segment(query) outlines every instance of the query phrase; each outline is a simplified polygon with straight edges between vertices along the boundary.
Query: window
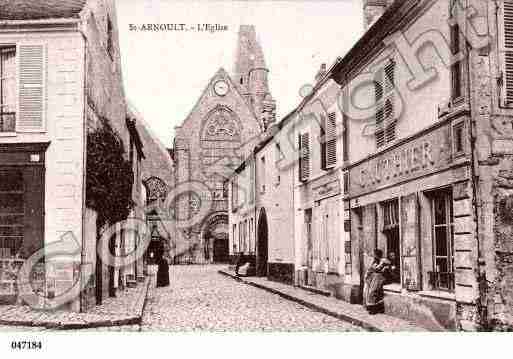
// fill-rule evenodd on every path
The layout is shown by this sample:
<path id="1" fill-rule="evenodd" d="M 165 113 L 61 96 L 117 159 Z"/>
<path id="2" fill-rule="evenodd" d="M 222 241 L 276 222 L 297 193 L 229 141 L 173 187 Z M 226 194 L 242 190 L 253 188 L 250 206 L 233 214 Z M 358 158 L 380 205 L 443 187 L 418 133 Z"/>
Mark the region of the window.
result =
<path id="1" fill-rule="evenodd" d="M 462 154 L 464 151 L 464 122 L 460 122 L 453 126 L 453 136 L 454 150 L 454 154 L 457 155 Z"/>
<path id="2" fill-rule="evenodd" d="M 349 192 L 349 171 L 348 173 L 347 171 L 343 173 L 343 189 L 346 194 Z"/>
<path id="3" fill-rule="evenodd" d="M 249 227 L 248 244 L 248 252 L 251 254 L 253 251 L 253 244 L 252 246 L 253 240 L 253 218 L 250 218 L 249 221 Z"/>
<path id="4" fill-rule="evenodd" d="M 462 95 L 462 86 L 461 82 L 462 78 L 461 67 L 461 63 L 462 62 L 458 61 L 451 66 L 451 94 L 452 100 L 458 100 Z M 450 31 L 451 51 L 453 56 L 459 55 L 460 49 L 460 33 L 458 24 L 455 24 L 451 27 Z"/>
<path id="5" fill-rule="evenodd" d="M 394 108 L 395 76 L 395 62 L 391 59 L 384 68 L 377 73 L 374 85 L 375 89 L 376 113 L 375 123 L 376 129 L 375 136 L 377 149 L 395 140 L 396 136 L 396 122 Z"/>
<path id="6" fill-rule="evenodd" d="M 312 268 L 313 264 L 313 249 L 312 226 L 312 209 L 310 208 L 305 210 L 304 216 L 305 226 L 306 243 L 305 250 L 306 248 L 305 255 L 305 259 L 306 263 L 309 268 Z"/>
<path id="7" fill-rule="evenodd" d="M 280 143 L 277 142 L 275 148 L 275 154 L 276 164 L 280 161 L 282 160 L 283 156 L 281 148 Z M 275 168 L 277 172 L 276 177 L 276 185 L 279 185 L 281 180 L 280 174 L 280 170 L 278 165 L 276 165 Z"/>
<path id="8" fill-rule="evenodd" d="M 223 184 L 222 192 L 222 196 L 224 199 L 228 198 L 228 181 L 224 181 Z"/>
<path id="9" fill-rule="evenodd" d="M 433 248 L 433 262 L 434 270 L 429 273 L 431 286 L 435 289 L 447 290 L 450 291 L 454 290 L 453 255 L 453 225 L 452 220 L 453 216 L 452 199 L 452 195 L 450 189 L 433 193 L 431 198 L 432 206 L 432 226 Z"/>
<path id="10" fill-rule="evenodd" d="M 349 159 L 349 147 L 348 126 L 348 122 L 347 118 L 343 113 L 343 120 L 342 118 L 343 123 L 342 136 L 343 156 L 343 161 L 348 161 Z"/>
<path id="11" fill-rule="evenodd" d="M 11 132 L 16 132 L 16 67 L 15 63 L 16 47 L 0 47 L 0 133 Z"/>
<path id="12" fill-rule="evenodd" d="M 243 252 L 243 237 L 242 239 L 243 230 L 242 226 L 243 224 L 244 223 L 240 222 L 238 228 L 238 237 L 239 241 L 238 248 L 239 252 Z"/>
<path id="13" fill-rule="evenodd" d="M 309 133 L 299 135 L 298 141 L 299 153 L 299 181 L 307 181 L 310 175 L 310 146 Z"/>
<path id="14" fill-rule="evenodd" d="M 513 102 L 513 3 L 509 1 L 503 1 L 502 12 L 502 39 L 501 43 L 502 47 L 503 57 L 503 91 L 502 101 L 505 106 L 510 106 Z"/>
<path id="15" fill-rule="evenodd" d="M 22 244 L 24 240 L 25 206 L 25 190 L 24 185 L 23 172 L 19 170 L 0 170 L 0 258 L 15 258 L 19 253 Z"/>
<path id="16" fill-rule="evenodd" d="M 266 162 L 265 157 L 261 157 L 261 168 L 262 166 L 261 175 L 262 173 L 261 180 L 261 193 L 265 193 L 266 189 Z"/>
<path id="17" fill-rule="evenodd" d="M 249 242 L 249 221 L 247 218 L 245 221 L 245 251 L 249 252 L 249 247 L 250 249 Z"/>
<path id="18" fill-rule="evenodd" d="M 237 251 L 236 240 L 236 224 L 233 224 L 232 229 L 232 235 L 233 241 L 232 246 L 234 255 Z"/>
<path id="19" fill-rule="evenodd" d="M 336 112 L 330 112 L 327 117 L 321 116 L 322 120 L 322 123 L 320 127 L 321 159 L 321 169 L 325 170 L 331 168 L 336 165 L 336 154 L 337 150 L 336 141 Z"/>
<path id="20" fill-rule="evenodd" d="M 247 229 L 246 225 L 246 221 L 244 221 L 241 223 L 242 239 L 242 243 L 241 252 L 245 253 L 246 251 L 246 229 Z"/>

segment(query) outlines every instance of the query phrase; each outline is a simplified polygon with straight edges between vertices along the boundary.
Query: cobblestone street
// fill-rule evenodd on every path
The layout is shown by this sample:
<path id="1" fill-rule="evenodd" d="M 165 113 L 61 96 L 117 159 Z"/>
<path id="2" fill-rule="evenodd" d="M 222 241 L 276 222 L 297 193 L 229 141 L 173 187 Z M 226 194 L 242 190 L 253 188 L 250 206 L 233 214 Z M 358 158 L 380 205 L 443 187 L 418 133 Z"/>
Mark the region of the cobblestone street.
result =
<path id="1" fill-rule="evenodd" d="M 156 331 L 362 331 L 361 328 L 327 315 L 312 310 L 264 290 L 253 287 L 219 274 L 217 270 L 227 268 L 223 266 L 170 266 L 170 286 L 163 288 L 156 288 L 151 284 L 144 310 L 141 325 L 126 325 L 72 330 L 80 332 L 114 331 L 119 332 Z M 0 326 L 0 332 L 13 332 L 28 331 L 35 332 L 53 330 L 42 327 Z"/>
<path id="2" fill-rule="evenodd" d="M 150 291 L 143 317 L 142 331 L 159 330 L 182 331 L 357 331 L 362 330 L 350 324 L 326 315 L 313 311 L 293 302 L 288 301 L 274 294 L 235 281 L 218 274 L 216 271 L 227 266 L 176 266 L 170 268 L 171 286 L 163 288 L 155 288 Z"/>

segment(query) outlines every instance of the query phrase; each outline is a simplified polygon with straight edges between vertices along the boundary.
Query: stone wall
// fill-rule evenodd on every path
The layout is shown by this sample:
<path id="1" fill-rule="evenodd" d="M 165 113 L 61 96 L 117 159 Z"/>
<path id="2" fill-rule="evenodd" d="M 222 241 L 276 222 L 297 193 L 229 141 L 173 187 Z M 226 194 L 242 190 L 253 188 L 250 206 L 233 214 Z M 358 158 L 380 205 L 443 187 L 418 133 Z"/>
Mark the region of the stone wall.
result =
<path id="1" fill-rule="evenodd" d="M 114 1 L 110 0 L 89 0 L 82 14 L 82 30 L 87 40 L 86 44 L 86 102 L 88 130 L 92 130 L 97 126 L 100 118 L 105 118 L 121 138 L 125 147 L 127 159 L 130 142 L 128 130 L 126 126 L 127 108 L 123 86 L 122 77 L 116 13 Z M 109 296 L 109 284 L 110 280 L 109 269 L 106 265 L 102 264 L 102 287 L 103 299 Z M 96 234 L 85 234 L 91 240 L 97 237 Z"/>

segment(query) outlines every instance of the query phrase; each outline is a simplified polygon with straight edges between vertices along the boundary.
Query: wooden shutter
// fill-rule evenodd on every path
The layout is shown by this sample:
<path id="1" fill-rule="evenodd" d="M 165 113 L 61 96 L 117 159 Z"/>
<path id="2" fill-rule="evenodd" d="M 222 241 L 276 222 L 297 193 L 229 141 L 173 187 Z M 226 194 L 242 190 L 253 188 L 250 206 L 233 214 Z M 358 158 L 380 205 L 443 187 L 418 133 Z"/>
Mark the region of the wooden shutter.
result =
<path id="1" fill-rule="evenodd" d="M 383 75 L 381 71 L 377 75 L 377 77 L 374 83 L 375 96 L 376 112 L 375 122 L 376 132 L 375 134 L 376 138 L 376 143 L 377 149 L 385 144 L 384 133 L 384 118 L 383 99 L 384 91 L 383 93 L 382 79 Z"/>
<path id="2" fill-rule="evenodd" d="M 384 72 L 385 74 L 383 87 L 385 92 L 384 112 L 385 130 L 384 136 L 385 138 L 385 143 L 389 143 L 395 140 L 396 136 L 395 132 L 396 126 L 396 122 L 394 105 L 395 97 L 395 61 L 390 61 L 385 67 Z"/>
<path id="3" fill-rule="evenodd" d="M 332 111 L 328 116 L 326 120 L 326 138 L 325 136 L 326 142 L 326 167 L 329 168 L 335 166 L 337 161 L 336 125 L 336 113 Z"/>
<path id="4" fill-rule="evenodd" d="M 35 132 L 44 130 L 44 116 L 45 108 L 44 104 L 45 92 L 45 78 L 46 62 L 45 47 L 42 45 L 19 45 L 19 115 L 17 123 L 17 132 Z"/>
<path id="5" fill-rule="evenodd" d="M 38 250 L 42 248 L 44 243 L 43 233 L 44 223 L 44 167 L 40 166 L 27 166 L 24 170 L 24 174 L 25 196 L 24 200 L 25 204 L 25 219 L 24 238 L 21 249 L 21 254 L 23 258 L 27 258 Z"/>
<path id="6" fill-rule="evenodd" d="M 420 277 L 419 254 L 419 209 L 417 193 L 412 194 L 401 198 L 401 206 L 400 206 L 402 251 L 402 262 L 403 284 L 406 289 L 414 291 L 421 289 Z"/>
<path id="7" fill-rule="evenodd" d="M 309 178 L 310 174 L 310 146 L 309 133 L 300 134 L 299 138 L 300 160 L 299 172 L 301 181 L 305 181 Z"/>
<path id="8" fill-rule="evenodd" d="M 326 163 L 327 153 L 326 149 L 327 145 L 327 137 L 326 133 L 327 123 L 327 118 L 323 115 L 321 115 L 321 121 L 319 141 L 320 145 L 321 153 L 321 169 L 326 170 L 327 168 L 327 161 Z"/>
<path id="9" fill-rule="evenodd" d="M 376 248 L 377 241 L 376 208 L 376 204 L 369 204 L 363 208 L 362 214 L 363 214 L 362 222 L 363 226 L 362 230 L 363 236 L 361 245 L 363 249 L 363 275 L 365 272 L 369 267 L 373 260 L 374 251 Z"/>
<path id="10" fill-rule="evenodd" d="M 503 22 L 503 39 L 502 43 L 504 56 L 504 69 L 503 67 L 504 75 L 504 91 L 503 100 L 505 105 L 511 105 L 513 102 L 513 3 L 508 1 L 504 1 L 502 10 L 503 10 L 502 18 Z"/>

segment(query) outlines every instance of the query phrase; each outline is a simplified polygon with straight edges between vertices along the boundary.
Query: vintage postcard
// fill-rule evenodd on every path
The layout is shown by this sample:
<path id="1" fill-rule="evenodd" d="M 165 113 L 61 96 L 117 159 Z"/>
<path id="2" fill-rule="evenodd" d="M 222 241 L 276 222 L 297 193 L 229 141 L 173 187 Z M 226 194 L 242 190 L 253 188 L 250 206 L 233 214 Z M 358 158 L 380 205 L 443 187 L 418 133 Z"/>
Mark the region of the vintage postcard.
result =
<path id="1" fill-rule="evenodd" d="M 8 340 L 9 352 L 44 351 L 43 334 L 107 332 L 130 333 L 154 333 L 165 338 L 182 333 L 295 333 L 301 337 L 306 333 L 389 332 L 412 333 L 512 332 L 513 326 L 513 0 L 184 1 L 178 0 L 0 0 L 0 331 Z M 17 334 L 30 331 L 34 341 Z"/>

